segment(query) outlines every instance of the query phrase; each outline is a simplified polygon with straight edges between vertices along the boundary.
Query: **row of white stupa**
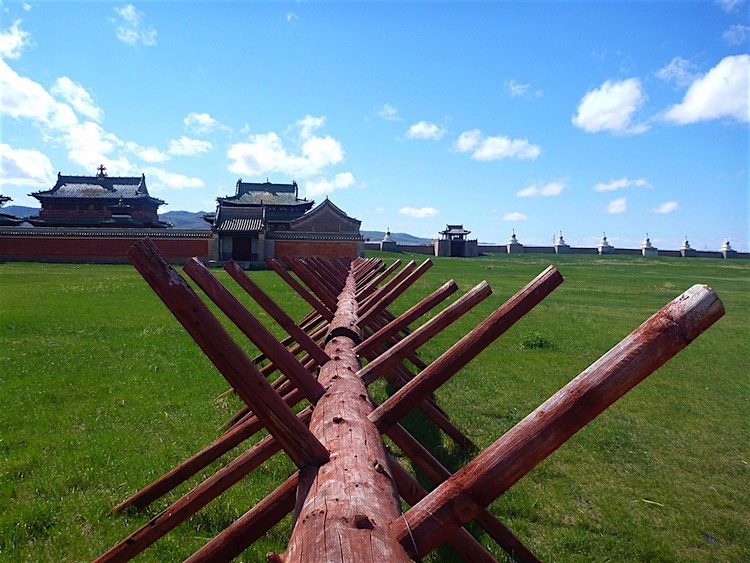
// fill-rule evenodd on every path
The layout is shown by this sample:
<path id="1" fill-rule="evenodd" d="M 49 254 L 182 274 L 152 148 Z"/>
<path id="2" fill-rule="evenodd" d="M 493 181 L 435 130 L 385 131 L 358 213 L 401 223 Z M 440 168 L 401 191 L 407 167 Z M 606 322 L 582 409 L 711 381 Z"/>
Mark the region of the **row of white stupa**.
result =
<path id="1" fill-rule="evenodd" d="M 643 256 L 658 256 L 658 249 L 651 242 L 647 234 L 640 247 L 641 252 Z M 507 243 L 507 253 L 523 252 L 523 245 L 518 241 L 514 229 Z M 615 249 L 607 240 L 606 234 L 603 235 L 597 247 L 598 254 L 609 254 L 614 253 Z M 562 231 L 554 244 L 555 252 L 559 254 L 569 252 L 570 247 L 564 240 L 562 233 Z M 694 251 L 686 237 L 679 250 L 682 256 L 687 256 Z M 736 252 L 732 248 L 728 239 L 722 244 L 720 251 L 725 258 L 730 254 Z"/>

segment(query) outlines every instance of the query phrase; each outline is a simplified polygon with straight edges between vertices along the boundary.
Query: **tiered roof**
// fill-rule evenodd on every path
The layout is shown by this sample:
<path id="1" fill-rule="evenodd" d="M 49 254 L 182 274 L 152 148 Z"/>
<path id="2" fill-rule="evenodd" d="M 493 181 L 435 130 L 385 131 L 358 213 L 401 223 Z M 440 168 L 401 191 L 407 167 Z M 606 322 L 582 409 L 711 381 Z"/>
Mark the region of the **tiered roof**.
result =
<path id="1" fill-rule="evenodd" d="M 296 182 L 289 184 L 278 184 L 267 181 L 265 183 L 243 182 L 240 178 L 236 184 L 236 191 L 235 195 L 216 199 L 221 204 L 237 205 L 274 206 L 287 206 L 300 207 L 307 211 L 315 201 L 298 198 L 298 187 Z"/>

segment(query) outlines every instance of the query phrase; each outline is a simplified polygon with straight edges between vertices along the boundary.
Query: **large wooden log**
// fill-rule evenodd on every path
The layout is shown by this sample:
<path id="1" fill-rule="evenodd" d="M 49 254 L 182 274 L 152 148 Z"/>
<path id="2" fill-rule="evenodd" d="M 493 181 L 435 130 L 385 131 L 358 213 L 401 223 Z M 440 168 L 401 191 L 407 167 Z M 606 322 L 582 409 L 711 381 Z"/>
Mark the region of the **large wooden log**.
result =
<path id="1" fill-rule="evenodd" d="M 373 409 L 362 380 L 356 376 L 358 360 L 351 350 L 351 341 L 344 337 L 336 337 L 326 347 L 327 354 L 335 359 L 322 367 L 319 379 L 328 390 L 316 406 L 309 427 L 331 453 L 330 461 L 317 469 L 311 468 L 300 472 L 300 505 L 284 561 L 291 562 L 325 561 L 330 562 L 384 562 L 410 561 L 404 550 L 389 531 L 389 524 L 400 516 L 398 496 L 388 468 L 388 458 L 379 432 L 366 416 Z"/>
<path id="2" fill-rule="evenodd" d="M 723 304 L 709 287 L 696 285 L 668 304 L 484 451 L 391 525 L 391 529 L 413 556 L 423 556 L 442 543 L 456 529 L 475 515 L 536 466 L 588 423 L 696 338 L 724 314 Z"/>
<path id="3" fill-rule="evenodd" d="M 300 471 L 298 504 L 295 513 L 295 523 L 284 559 L 289 562 L 323 561 L 338 562 L 405 562 L 410 560 L 403 548 L 389 531 L 389 525 L 401 514 L 398 494 L 388 467 L 388 457 L 379 431 L 367 418 L 373 407 L 363 381 L 357 374 L 360 366 L 359 359 L 353 350 L 355 342 L 347 336 L 334 336 L 326 345 L 325 352 L 333 359 L 320 368 L 319 381 L 327 390 L 314 409 L 309 427 L 330 453 L 330 461 L 318 468 L 307 468 Z M 340 302 L 354 301 L 354 280 L 349 277 Z M 345 309 L 354 316 L 346 324 L 356 324 L 356 309 Z"/>

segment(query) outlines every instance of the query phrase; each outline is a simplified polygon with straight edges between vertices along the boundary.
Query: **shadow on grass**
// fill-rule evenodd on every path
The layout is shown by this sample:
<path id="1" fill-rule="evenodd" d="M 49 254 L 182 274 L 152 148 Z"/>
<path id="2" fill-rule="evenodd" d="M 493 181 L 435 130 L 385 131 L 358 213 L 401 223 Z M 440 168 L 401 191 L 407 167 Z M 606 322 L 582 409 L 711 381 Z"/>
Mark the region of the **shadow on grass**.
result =
<path id="1" fill-rule="evenodd" d="M 442 432 L 426 415 L 416 408 L 400 421 L 402 426 L 440 462 L 445 468 L 454 473 L 474 457 L 478 451 L 458 445 L 446 436 Z M 449 563 L 464 561 L 446 542 L 429 555 L 425 560 Z M 419 484 L 429 492 L 434 489 L 437 485 L 419 469 L 415 462 L 408 460 Z M 481 541 L 485 533 L 481 528 L 473 523 L 468 523 L 465 527 L 473 536 Z M 386 387 L 387 394 L 392 395 L 397 389 L 389 383 Z"/>

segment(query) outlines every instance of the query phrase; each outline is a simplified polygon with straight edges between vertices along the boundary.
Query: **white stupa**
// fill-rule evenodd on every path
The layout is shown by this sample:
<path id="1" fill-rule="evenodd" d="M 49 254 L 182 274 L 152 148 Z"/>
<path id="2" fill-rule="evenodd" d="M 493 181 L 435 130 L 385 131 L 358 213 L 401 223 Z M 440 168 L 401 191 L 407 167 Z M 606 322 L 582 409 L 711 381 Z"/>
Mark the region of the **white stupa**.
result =
<path id="1" fill-rule="evenodd" d="M 649 238 L 647 233 L 646 237 L 640 247 L 642 252 L 642 256 L 658 256 L 658 249 L 652 245 Z"/>
<path id="2" fill-rule="evenodd" d="M 514 229 L 512 235 L 508 241 L 506 245 L 507 249 L 507 253 L 511 254 L 512 253 L 523 253 L 523 245 L 518 241 Z"/>
<path id="3" fill-rule="evenodd" d="M 597 247 L 599 255 L 606 254 L 610 254 L 614 253 L 614 247 L 608 243 L 605 232 L 603 235 Z"/>
<path id="4" fill-rule="evenodd" d="M 720 248 L 720 251 L 725 259 L 731 257 L 736 254 L 736 251 L 731 247 L 729 239 L 727 238 Z"/>
<path id="5" fill-rule="evenodd" d="M 686 235 L 685 238 L 680 248 L 680 253 L 682 257 L 693 256 L 695 252 L 690 245 Z"/>
<path id="6" fill-rule="evenodd" d="M 570 247 L 565 241 L 562 234 L 561 230 L 558 238 L 554 245 L 556 255 L 557 254 L 563 254 L 570 253 Z"/>

